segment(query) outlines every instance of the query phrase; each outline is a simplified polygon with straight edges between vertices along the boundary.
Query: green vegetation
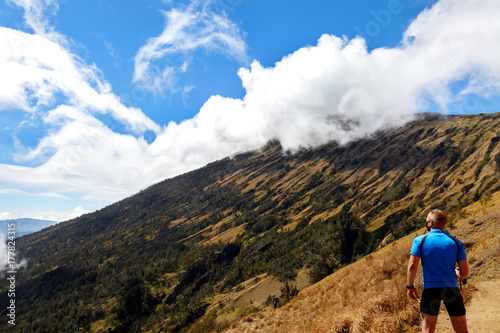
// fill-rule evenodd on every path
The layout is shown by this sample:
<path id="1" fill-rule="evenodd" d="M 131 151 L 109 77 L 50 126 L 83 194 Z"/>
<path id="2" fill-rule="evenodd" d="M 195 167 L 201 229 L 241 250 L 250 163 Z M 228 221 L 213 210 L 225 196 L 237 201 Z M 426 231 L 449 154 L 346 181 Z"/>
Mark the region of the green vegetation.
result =
<path id="1" fill-rule="evenodd" d="M 248 315 L 230 326 L 226 333 L 252 332 L 256 331 L 281 333 L 296 332 L 332 332 L 421 333 L 419 302 L 410 300 L 405 289 L 409 250 L 414 239 L 425 231 L 423 227 L 420 230 L 400 239 L 352 264 L 342 268 L 320 282 L 302 291 L 288 303 L 279 309 L 267 309 Z M 492 205 L 484 209 L 477 203 L 470 206 L 456 220 L 456 227 L 452 234 L 463 241 L 467 249 L 471 271 L 471 275 L 463 292 L 469 326 L 487 332 L 494 326 L 499 316 L 484 311 L 498 295 L 496 291 L 500 281 L 499 256 L 500 213 L 497 208 L 500 203 L 500 193 L 496 192 L 491 199 Z M 446 317 L 438 320 L 437 331 L 453 331 L 451 323 Z M 414 282 L 418 292 L 422 292 L 422 278 L 420 269 Z M 466 222 L 471 215 L 481 227 L 472 226 Z M 483 302 L 485 295 L 484 290 L 488 290 L 491 297 Z"/>
<path id="2" fill-rule="evenodd" d="M 313 283 L 376 250 L 380 245 L 402 237 L 420 227 L 428 209 L 437 207 L 458 213 L 472 202 L 480 200 L 487 207 L 488 196 L 499 189 L 499 151 L 495 132 L 477 131 L 473 149 L 458 149 L 470 141 L 470 129 L 494 122 L 500 128 L 500 114 L 471 117 L 455 117 L 448 121 L 434 118 L 424 118 L 398 130 L 342 146 L 332 144 L 284 155 L 279 144 L 273 141 L 257 153 L 248 153 L 212 163 L 203 168 L 162 182 L 101 210 L 21 238 L 16 244 L 21 258 L 28 258 L 28 268 L 19 271 L 16 289 L 16 310 L 19 315 L 11 332 L 186 332 L 191 328 L 203 331 L 203 326 L 220 330 L 230 324 L 220 325 L 212 306 L 222 301 L 215 296 L 246 288 L 241 284 L 262 274 L 276 277 L 285 284 L 282 294 L 287 301 L 296 295 L 295 280 L 302 269 L 309 268 L 309 279 Z M 0 281 L 0 308 L 6 309 L 7 282 Z M 241 313 L 258 309 L 253 304 L 247 304 L 237 310 Z M 481 166 L 487 157 L 489 163 Z"/>
<path id="3" fill-rule="evenodd" d="M 295 286 L 289 283 L 285 283 L 285 286 L 281 288 L 281 294 L 279 302 L 280 307 L 287 303 L 292 299 L 298 295 L 299 291 Z"/>

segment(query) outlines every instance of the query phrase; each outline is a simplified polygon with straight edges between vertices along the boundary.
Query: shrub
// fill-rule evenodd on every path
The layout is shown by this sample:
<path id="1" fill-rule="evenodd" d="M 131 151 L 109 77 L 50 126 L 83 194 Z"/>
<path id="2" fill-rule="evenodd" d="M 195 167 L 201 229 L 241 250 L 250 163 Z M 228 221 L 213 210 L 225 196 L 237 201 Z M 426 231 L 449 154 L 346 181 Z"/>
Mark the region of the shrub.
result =
<path id="1" fill-rule="evenodd" d="M 259 221 L 253 225 L 252 230 L 253 234 L 259 234 L 272 228 L 276 225 L 276 220 L 275 216 L 269 215 L 268 215 L 259 219 Z"/>
<path id="2" fill-rule="evenodd" d="M 333 270 L 330 266 L 323 262 L 319 262 L 314 265 L 309 274 L 311 284 L 314 284 L 320 281 L 324 278 L 329 275 L 333 272 Z"/>
<path id="3" fill-rule="evenodd" d="M 286 285 L 281 288 L 281 292 L 279 305 L 280 307 L 282 306 L 298 295 L 299 290 L 297 289 L 295 285 L 290 284 L 287 282 L 284 284 Z"/>

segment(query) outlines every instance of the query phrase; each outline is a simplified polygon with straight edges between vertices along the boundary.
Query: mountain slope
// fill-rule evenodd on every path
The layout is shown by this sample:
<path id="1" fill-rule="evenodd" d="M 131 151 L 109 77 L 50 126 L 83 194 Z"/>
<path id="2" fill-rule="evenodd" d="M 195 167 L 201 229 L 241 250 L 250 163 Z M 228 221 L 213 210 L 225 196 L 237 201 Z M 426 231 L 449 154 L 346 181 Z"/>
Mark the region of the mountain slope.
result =
<path id="1" fill-rule="evenodd" d="M 196 319 L 217 308 L 218 314 L 233 312 L 228 321 L 239 318 L 250 304 L 232 305 L 243 288 L 249 288 L 249 281 L 269 286 L 277 280 L 294 283 L 307 275 L 315 282 L 391 240 L 399 238 L 421 226 L 421 221 L 430 207 L 438 207 L 458 214 L 463 208 L 498 191 L 500 170 L 500 114 L 453 117 L 428 116 L 402 128 L 343 146 L 331 144 L 290 154 L 283 153 L 278 143 L 270 143 L 259 152 L 243 154 L 212 163 L 201 169 L 161 182 L 137 194 L 101 210 L 24 237 L 18 241 L 19 256 L 28 259 L 28 268 L 19 272 L 17 282 L 17 305 L 20 316 L 15 329 L 20 332 L 29 326 L 33 332 L 57 330 L 63 332 L 94 331 L 132 332 L 137 330 L 175 332 L 185 331 Z M 4 309 L 6 285 L 4 280 L 1 285 L 0 305 Z"/>
<path id="2" fill-rule="evenodd" d="M 300 292 L 298 296 L 280 309 L 273 309 L 249 315 L 231 326 L 226 333 L 263 332 L 284 332 L 288 333 L 309 332 L 367 332 L 378 333 L 421 332 L 419 316 L 419 302 L 410 300 L 406 293 L 406 270 L 412 241 L 416 236 L 425 233 L 424 228 L 391 244 L 355 263 L 345 267 L 316 284 Z M 469 281 L 464 290 L 469 328 L 478 333 L 489 333 L 495 331 L 494 327 L 500 318 L 500 314 L 492 308 L 499 301 L 491 295 L 498 294 L 497 290 L 483 288 L 500 285 L 500 196 L 498 191 L 493 197 L 474 204 L 462 211 L 461 217 L 454 216 L 454 227 L 447 230 L 452 234 L 462 240 L 465 244 L 471 269 Z M 445 309 L 438 319 L 437 331 L 442 332 L 453 332 Z M 421 268 L 415 282 L 418 292 L 422 291 Z M 488 298 L 480 297 L 485 293 L 491 294 Z"/>

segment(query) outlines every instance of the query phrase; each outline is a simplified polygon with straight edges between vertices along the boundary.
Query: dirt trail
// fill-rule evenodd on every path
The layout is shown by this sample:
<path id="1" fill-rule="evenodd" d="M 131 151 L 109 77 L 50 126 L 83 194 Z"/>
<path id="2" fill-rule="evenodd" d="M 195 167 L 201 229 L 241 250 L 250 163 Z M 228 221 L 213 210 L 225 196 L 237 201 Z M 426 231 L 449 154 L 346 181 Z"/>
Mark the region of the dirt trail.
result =
<path id="1" fill-rule="evenodd" d="M 469 333 L 500 333 L 500 280 L 493 280 L 491 281 L 482 282 L 476 285 L 477 291 L 470 302 L 466 307 L 467 311 L 467 320 Z M 438 318 L 436 333 L 454 333 L 452 326 L 446 311 L 443 311 Z"/>

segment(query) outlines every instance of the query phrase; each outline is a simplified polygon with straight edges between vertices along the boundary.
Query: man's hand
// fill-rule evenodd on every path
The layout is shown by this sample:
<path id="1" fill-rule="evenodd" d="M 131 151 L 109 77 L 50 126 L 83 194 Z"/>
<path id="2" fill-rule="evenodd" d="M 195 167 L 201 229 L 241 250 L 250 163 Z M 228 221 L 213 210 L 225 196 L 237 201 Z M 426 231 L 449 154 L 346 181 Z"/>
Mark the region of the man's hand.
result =
<path id="1" fill-rule="evenodd" d="M 415 288 L 411 288 L 413 289 L 408 289 L 408 295 L 411 299 L 416 300 L 417 298 L 417 292 Z"/>
<path id="2" fill-rule="evenodd" d="M 420 258 L 420 257 L 414 255 L 410 255 L 410 258 L 408 263 L 407 276 L 407 289 L 409 285 L 410 286 L 415 286 L 413 285 L 417 271 L 418 265 Z M 408 295 L 411 299 L 416 300 L 417 298 L 417 292 L 415 288 L 411 288 L 413 289 L 408 289 Z"/>

